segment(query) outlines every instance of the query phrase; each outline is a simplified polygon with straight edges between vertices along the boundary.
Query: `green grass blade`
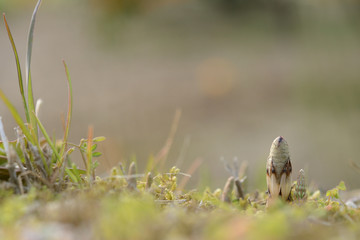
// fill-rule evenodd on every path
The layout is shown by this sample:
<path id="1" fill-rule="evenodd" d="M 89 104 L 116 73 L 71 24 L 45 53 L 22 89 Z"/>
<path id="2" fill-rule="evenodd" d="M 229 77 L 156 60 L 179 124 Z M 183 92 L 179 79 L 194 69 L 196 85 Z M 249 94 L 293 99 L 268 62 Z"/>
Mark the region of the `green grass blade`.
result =
<path id="1" fill-rule="evenodd" d="M 29 77 L 28 94 L 28 110 L 31 112 L 35 112 L 36 108 L 35 110 L 34 99 L 32 89 L 32 83 L 30 75 Z M 38 139 L 38 131 L 37 122 L 35 118 L 35 114 L 30 114 L 30 132 L 36 142 Z"/>
<path id="2" fill-rule="evenodd" d="M 47 133 L 44 127 L 37 116 L 36 116 L 34 112 L 32 114 L 36 120 L 39 127 L 41 131 L 47 142 L 51 148 L 57 158 L 60 159 L 60 157 L 59 153 L 58 153 L 56 148 L 51 139 Z"/>
<path id="3" fill-rule="evenodd" d="M 70 169 L 66 168 L 65 171 L 69 177 L 70 177 L 73 182 L 78 183 L 79 182 L 76 176 L 75 175 Z"/>
<path id="4" fill-rule="evenodd" d="M 44 127 L 37 116 L 36 116 L 35 112 L 32 112 L 32 115 L 35 119 L 42 133 L 46 140 L 46 141 L 49 145 L 55 155 L 57 159 L 58 162 L 60 158 L 60 157 L 59 153 L 58 153 L 56 148 L 54 144 L 49 136 L 46 131 Z M 49 167 L 46 162 L 45 157 L 44 159 L 43 154 L 42 157 L 43 163 L 48 174 L 50 175 L 52 171 L 52 168 L 49 168 Z M 39 149 L 40 149 L 39 143 L 37 142 Z M 42 152 L 40 153 L 42 154 Z"/>
<path id="5" fill-rule="evenodd" d="M 31 73 L 30 69 L 32 52 L 33 38 L 36 16 L 38 10 L 41 3 L 41 0 L 39 0 L 36 5 L 31 19 L 30 24 L 28 38 L 27 44 L 28 43 L 27 49 L 26 60 L 26 83 L 28 94 L 28 109 L 31 113 L 35 111 L 34 99 L 33 94 L 31 77 Z M 37 133 L 37 122 L 35 118 L 34 119 L 35 115 L 31 114 L 30 115 L 30 123 L 31 127 L 30 129 L 34 139 L 37 141 L 38 138 Z"/>
<path id="6" fill-rule="evenodd" d="M 68 87 L 68 109 L 66 125 L 65 130 L 62 147 L 60 152 L 60 156 L 62 157 L 60 164 L 61 167 L 62 163 L 62 162 L 64 158 L 64 154 L 66 149 L 70 126 L 72 115 L 73 98 L 72 91 L 72 85 L 70 76 L 67 65 L 66 64 L 64 60 L 63 62 L 66 72 Z"/>
<path id="7" fill-rule="evenodd" d="M 27 49 L 26 62 L 26 84 L 28 87 L 29 82 L 30 70 L 31 58 L 32 52 L 33 36 L 35 24 L 36 16 L 38 10 L 41 2 L 41 0 L 39 0 L 36 5 L 32 15 L 29 28 L 28 39 L 27 43 L 28 43 Z"/>
<path id="8" fill-rule="evenodd" d="M 82 175 L 86 174 L 86 170 L 76 168 L 76 172 L 77 171 L 80 177 L 81 180 L 81 176 L 80 175 Z M 71 168 L 70 170 L 72 170 Z"/>
<path id="9" fill-rule="evenodd" d="M 21 118 L 15 107 L 13 106 L 9 100 L 5 95 L 1 89 L 0 90 L 0 97 L 3 101 L 7 107 L 10 111 L 14 119 L 19 126 L 23 133 L 26 137 L 28 141 L 29 141 L 34 145 L 36 145 L 36 143 L 33 138 L 25 124 Z"/>
<path id="10" fill-rule="evenodd" d="M 16 46 L 9 27 L 4 13 L 3 15 L 4 21 L 8 35 L 10 42 L 12 46 L 16 62 L 18 77 L 19 87 L 23 102 L 26 116 L 27 122 L 30 122 L 29 114 L 27 105 L 26 100 L 23 82 L 22 77 L 22 75 L 20 63 L 17 51 Z"/>

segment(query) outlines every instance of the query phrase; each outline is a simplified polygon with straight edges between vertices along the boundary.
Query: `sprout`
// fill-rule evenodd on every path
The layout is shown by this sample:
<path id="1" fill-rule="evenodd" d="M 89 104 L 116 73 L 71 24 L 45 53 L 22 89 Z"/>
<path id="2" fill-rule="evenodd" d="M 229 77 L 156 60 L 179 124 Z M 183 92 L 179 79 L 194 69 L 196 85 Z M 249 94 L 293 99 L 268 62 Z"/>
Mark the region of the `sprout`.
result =
<path id="1" fill-rule="evenodd" d="M 291 178 L 292 168 L 289 153 L 288 145 L 283 137 L 279 136 L 274 140 L 270 149 L 270 153 L 267 162 L 267 185 L 269 194 L 271 199 L 276 199 L 279 195 L 284 200 L 291 200 L 291 195 L 290 197 L 291 189 L 291 182 L 292 182 Z"/>
<path id="2" fill-rule="evenodd" d="M 295 198 L 298 200 L 302 200 L 306 199 L 306 187 L 305 174 L 303 169 L 300 169 L 298 177 L 297 182 L 295 189 Z"/>

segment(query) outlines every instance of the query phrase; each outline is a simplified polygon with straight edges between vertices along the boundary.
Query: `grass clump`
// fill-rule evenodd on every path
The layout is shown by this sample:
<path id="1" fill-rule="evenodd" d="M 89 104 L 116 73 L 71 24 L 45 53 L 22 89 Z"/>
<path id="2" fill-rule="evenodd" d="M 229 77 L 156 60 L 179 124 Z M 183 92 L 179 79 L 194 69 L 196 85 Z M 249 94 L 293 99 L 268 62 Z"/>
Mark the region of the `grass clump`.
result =
<path id="1" fill-rule="evenodd" d="M 5 14 L 3 14 L 4 23 L 12 46 L 15 58 L 18 75 L 18 81 L 20 93 L 23 101 L 23 106 L 26 119 L 25 121 L 21 118 L 20 114 L 0 88 L 0 97 L 10 111 L 14 119 L 18 125 L 16 129 L 17 139 L 14 141 L 8 141 L 0 118 L 0 133 L 1 138 L 0 147 L 0 179 L 9 179 L 8 183 L 8 187 L 21 194 L 28 192 L 33 186 L 38 188 L 44 186 L 55 191 L 60 191 L 70 184 L 81 186 L 86 182 L 90 184 L 95 177 L 95 169 L 98 163 L 93 161 L 93 157 L 102 155 L 95 151 L 97 142 L 104 141 L 103 137 L 97 138 L 93 138 L 93 129 L 89 126 L 89 132 L 88 139 L 82 139 L 79 145 L 68 143 L 68 139 L 72 114 L 73 99 L 72 92 L 72 84 L 68 68 L 64 60 L 63 62 L 67 78 L 68 90 L 68 111 L 64 128 L 64 135 L 62 141 L 56 141 L 56 139 L 50 137 L 39 118 L 40 106 L 42 102 L 39 98 L 35 104 L 32 86 L 32 81 L 30 68 L 31 64 L 32 47 L 36 16 L 42 0 L 39 0 L 36 5 L 30 23 L 26 59 L 26 81 L 24 81 L 16 46 L 6 19 Z M 69 155 L 73 152 L 75 148 L 79 148 L 86 170 L 80 170 L 75 163 L 70 160 Z"/>

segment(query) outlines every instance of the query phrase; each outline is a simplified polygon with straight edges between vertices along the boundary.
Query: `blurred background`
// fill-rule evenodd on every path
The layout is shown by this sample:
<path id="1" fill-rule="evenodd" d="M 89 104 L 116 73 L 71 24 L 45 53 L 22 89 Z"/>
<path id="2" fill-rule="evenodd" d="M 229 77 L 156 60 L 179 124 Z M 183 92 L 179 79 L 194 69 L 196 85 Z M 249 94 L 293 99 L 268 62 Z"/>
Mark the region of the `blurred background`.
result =
<path id="1" fill-rule="evenodd" d="M 360 0 L 292 0 L 70 0 L 44 0 L 39 11 L 35 29 L 32 66 L 32 74 L 35 96 L 43 101 L 40 117 L 50 133 L 62 137 L 61 116 L 67 112 L 67 94 L 66 77 L 61 60 L 67 60 L 73 83 L 74 101 L 73 121 L 69 139 L 76 143 L 82 138 L 86 138 L 88 125 L 93 124 L 96 136 L 106 136 L 107 140 L 98 149 L 103 152 L 98 173 L 105 175 L 112 166 L 137 158 L 139 171 L 143 171 L 150 156 L 156 156 L 164 146 L 173 126 L 177 127 L 165 165 L 169 167 L 177 164 L 184 172 L 196 161 L 202 161 L 202 165 L 193 176 L 188 187 L 201 186 L 222 187 L 228 175 L 220 159 L 231 162 L 235 156 L 248 165 L 247 188 L 265 190 L 265 165 L 271 143 L 276 136 L 283 135 L 289 144 L 295 179 L 300 168 L 304 168 L 310 182 L 323 189 L 331 188 L 343 179 L 350 189 L 360 188 L 360 175 L 349 162 L 360 162 Z M 0 0 L 0 11 L 5 12 L 14 37 L 24 69 L 27 32 L 35 0 Z M 22 105 L 18 88 L 16 66 L 4 25 L 0 24 L 0 87 L 20 110 Z M 15 124 L 4 104 L 0 104 L 0 111 L 9 138 L 14 139 L 13 128 Z M 179 124 L 174 123 L 176 112 L 181 109 Z"/>

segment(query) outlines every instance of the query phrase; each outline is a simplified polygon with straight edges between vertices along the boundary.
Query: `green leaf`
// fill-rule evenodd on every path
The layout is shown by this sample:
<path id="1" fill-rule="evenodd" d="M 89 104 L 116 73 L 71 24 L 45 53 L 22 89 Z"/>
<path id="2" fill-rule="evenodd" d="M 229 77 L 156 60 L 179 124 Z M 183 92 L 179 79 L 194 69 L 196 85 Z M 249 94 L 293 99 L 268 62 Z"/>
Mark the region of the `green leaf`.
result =
<path id="1" fill-rule="evenodd" d="M 95 157 L 99 157 L 103 154 L 100 152 L 93 152 L 92 156 Z"/>
<path id="2" fill-rule="evenodd" d="M 107 139 L 103 136 L 101 136 L 93 138 L 93 142 L 101 142 L 106 140 Z"/>
<path id="3" fill-rule="evenodd" d="M 339 199 L 339 190 L 338 188 L 334 188 L 329 190 L 328 190 L 326 194 L 327 197 L 331 197 L 337 199 Z"/>
<path id="4" fill-rule="evenodd" d="M 0 97 L 3 101 L 7 107 L 10 111 L 14 119 L 21 129 L 23 133 L 27 139 L 29 141 L 34 145 L 36 145 L 36 143 L 30 133 L 28 129 L 25 125 L 25 124 L 21 118 L 15 107 L 13 106 L 9 100 L 5 95 L 1 89 L 0 90 Z"/>
<path id="5" fill-rule="evenodd" d="M 329 189 L 326 193 L 326 197 L 332 196 L 331 195 L 331 191 Z"/>
<path id="6" fill-rule="evenodd" d="M 3 15 L 4 21 L 7 31 L 10 42 L 11 43 L 15 58 L 17 68 L 18 78 L 19 87 L 23 102 L 27 122 L 30 122 L 29 113 L 26 101 L 24 88 L 23 84 L 22 75 L 19 58 L 18 55 L 15 43 L 13 38 L 9 27 L 4 13 Z"/>
<path id="7" fill-rule="evenodd" d="M 91 150 L 93 153 L 95 149 L 96 151 L 97 145 L 98 144 L 93 144 L 95 145 L 92 145 Z"/>
<path id="8" fill-rule="evenodd" d="M 92 168 L 95 169 L 99 166 L 99 162 L 98 161 L 94 161 L 92 165 Z"/>
<path id="9" fill-rule="evenodd" d="M 66 156 L 69 156 L 75 149 L 75 147 L 71 147 L 73 148 L 69 148 L 66 153 Z"/>
<path id="10" fill-rule="evenodd" d="M 341 181 L 337 187 L 340 191 L 341 190 L 345 191 L 346 189 L 346 187 L 344 181 Z"/>

